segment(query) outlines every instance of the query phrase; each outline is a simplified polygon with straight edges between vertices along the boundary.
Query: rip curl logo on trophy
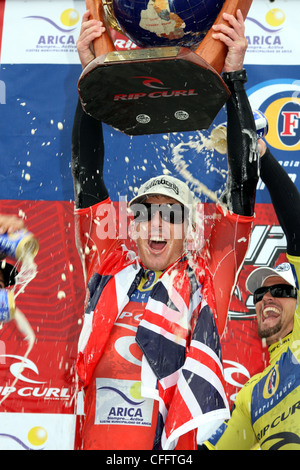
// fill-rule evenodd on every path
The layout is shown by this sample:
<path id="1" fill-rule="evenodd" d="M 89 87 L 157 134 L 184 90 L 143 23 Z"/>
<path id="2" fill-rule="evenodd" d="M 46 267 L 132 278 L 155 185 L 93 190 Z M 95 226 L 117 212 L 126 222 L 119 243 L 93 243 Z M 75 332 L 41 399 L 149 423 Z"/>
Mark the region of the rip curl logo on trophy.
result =
<path id="1" fill-rule="evenodd" d="M 85 112 L 128 135 L 139 135 L 208 129 L 219 111 L 228 99 L 230 93 L 220 75 L 224 65 L 227 49 L 223 43 L 212 38 L 212 25 L 224 22 L 223 13 L 236 14 L 237 8 L 241 9 L 245 19 L 253 0 L 195 0 L 191 3 L 184 0 L 86 0 L 86 6 L 90 10 L 92 18 L 102 21 L 106 27 L 106 32 L 94 41 L 95 59 L 85 67 L 79 79 L 78 86 L 79 96 Z M 116 51 L 110 33 L 110 28 L 116 29 L 135 43 L 140 49 L 124 51 Z"/>

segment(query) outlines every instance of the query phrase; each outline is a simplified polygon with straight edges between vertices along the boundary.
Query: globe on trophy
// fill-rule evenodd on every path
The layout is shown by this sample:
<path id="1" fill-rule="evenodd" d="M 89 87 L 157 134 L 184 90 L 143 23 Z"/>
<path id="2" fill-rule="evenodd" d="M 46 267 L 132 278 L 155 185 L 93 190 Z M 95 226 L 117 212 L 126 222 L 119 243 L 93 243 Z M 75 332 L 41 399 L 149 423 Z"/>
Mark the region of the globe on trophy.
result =
<path id="1" fill-rule="evenodd" d="M 245 19 L 253 0 L 170 0 L 86 0 L 86 7 L 91 11 L 91 17 L 102 21 L 106 27 L 106 32 L 94 41 L 95 59 L 84 68 L 78 82 L 78 91 L 82 106 L 86 113 L 99 120 L 128 135 L 140 135 L 208 129 L 219 111 L 228 99 L 230 92 L 220 75 L 224 65 L 227 49 L 223 43 L 212 38 L 212 24 L 224 23 L 223 13 L 236 14 L 237 9 L 241 10 Z M 137 50 L 116 51 L 110 32 L 111 28 L 117 30 L 137 45 Z"/>

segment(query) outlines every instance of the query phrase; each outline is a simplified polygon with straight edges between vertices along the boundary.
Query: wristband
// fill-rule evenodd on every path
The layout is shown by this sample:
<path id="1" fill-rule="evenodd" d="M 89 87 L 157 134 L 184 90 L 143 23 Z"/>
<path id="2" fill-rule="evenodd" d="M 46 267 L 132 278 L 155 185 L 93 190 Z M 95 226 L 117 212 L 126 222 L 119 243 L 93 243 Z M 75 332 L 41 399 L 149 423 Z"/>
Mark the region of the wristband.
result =
<path id="1" fill-rule="evenodd" d="M 222 75 L 223 80 L 224 78 L 225 83 L 229 82 L 230 83 L 237 81 L 243 82 L 243 83 L 247 82 L 247 74 L 245 69 L 244 68 L 238 71 L 226 72 L 225 71 Z"/>

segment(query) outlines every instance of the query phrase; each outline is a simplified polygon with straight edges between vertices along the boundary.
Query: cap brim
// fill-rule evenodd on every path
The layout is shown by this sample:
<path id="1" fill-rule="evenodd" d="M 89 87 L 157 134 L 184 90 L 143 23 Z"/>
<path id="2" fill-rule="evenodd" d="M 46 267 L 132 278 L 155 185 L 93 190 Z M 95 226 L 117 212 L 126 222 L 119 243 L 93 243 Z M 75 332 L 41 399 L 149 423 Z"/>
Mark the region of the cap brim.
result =
<path id="1" fill-rule="evenodd" d="M 137 204 L 145 202 L 145 201 L 148 197 L 155 196 L 165 196 L 173 199 L 177 201 L 181 204 L 185 206 L 186 205 L 182 198 L 174 196 L 170 196 L 170 193 L 166 191 L 162 188 L 159 192 L 155 192 L 151 191 L 141 194 L 143 195 L 138 195 L 129 201 L 129 207 L 134 204 Z"/>
<path id="2" fill-rule="evenodd" d="M 262 286 L 263 283 L 266 278 L 273 276 L 278 276 L 280 277 L 287 282 L 295 287 L 295 283 L 292 280 L 291 276 L 285 274 L 289 271 L 280 273 L 274 269 L 267 267 L 262 267 L 254 270 L 248 277 L 246 281 L 246 287 L 249 291 L 249 292 L 253 294 L 256 289 Z"/>

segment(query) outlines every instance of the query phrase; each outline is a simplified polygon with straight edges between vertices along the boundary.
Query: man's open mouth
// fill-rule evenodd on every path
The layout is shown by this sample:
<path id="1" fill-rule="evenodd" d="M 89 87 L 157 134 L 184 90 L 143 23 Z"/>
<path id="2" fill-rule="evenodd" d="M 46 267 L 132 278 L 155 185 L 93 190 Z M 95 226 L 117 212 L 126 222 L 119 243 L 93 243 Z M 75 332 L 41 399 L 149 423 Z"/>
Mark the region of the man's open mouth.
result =
<path id="1" fill-rule="evenodd" d="M 148 245 L 151 251 L 157 253 L 162 252 L 166 246 L 167 245 L 167 241 L 161 238 L 157 237 L 153 237 L 148 240 Z"/>
<path id="2" fill-rule="evenodd" d="M 270 318 L 276 318 L 280 317 L 280 310 L 276 307 L 272 305 L 273 306 L 268 306 L 262 309 L 262 320 L 264 321 Z"/>

